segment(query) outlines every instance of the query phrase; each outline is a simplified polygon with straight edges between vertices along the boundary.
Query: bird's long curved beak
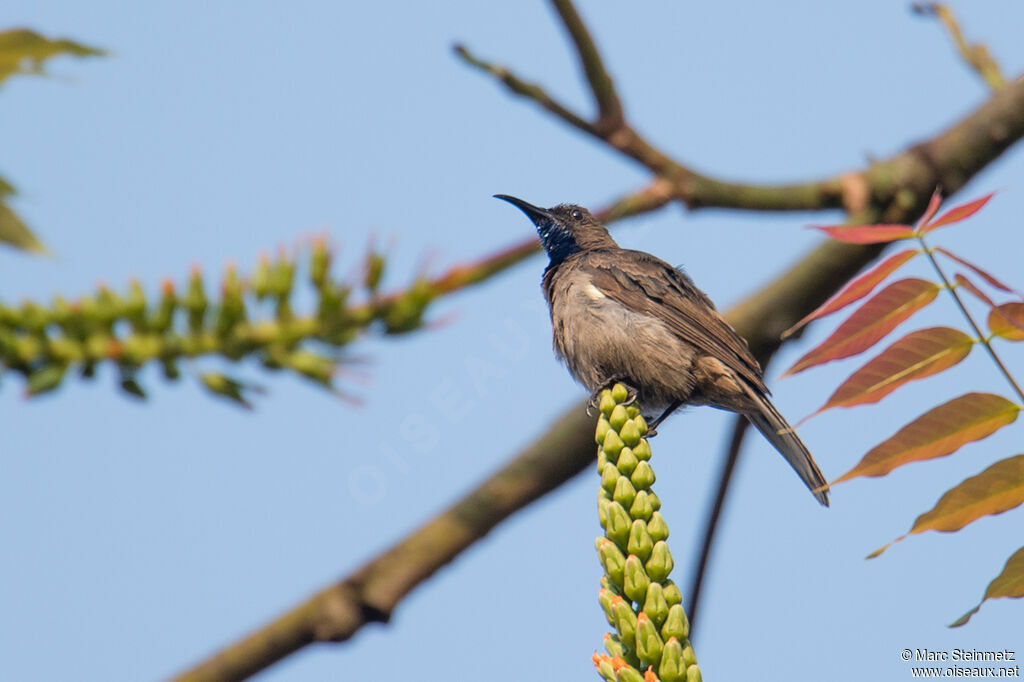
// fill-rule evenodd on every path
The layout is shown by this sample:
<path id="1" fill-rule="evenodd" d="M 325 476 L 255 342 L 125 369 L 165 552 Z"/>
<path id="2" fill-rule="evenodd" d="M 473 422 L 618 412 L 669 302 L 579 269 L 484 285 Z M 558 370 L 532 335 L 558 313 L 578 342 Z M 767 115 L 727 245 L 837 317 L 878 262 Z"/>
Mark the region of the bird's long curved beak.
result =
<path id="1" fill-rule="evenodd" d="M 521 199 L 509 195 L 499 194 L 494 195 L 494 197 L 512 204 L 517 207 L 527 215 L 535 225 L 540 226 L 543 222 L 555 220 L 553 215 L 547 210 L 533 205 Z"/>

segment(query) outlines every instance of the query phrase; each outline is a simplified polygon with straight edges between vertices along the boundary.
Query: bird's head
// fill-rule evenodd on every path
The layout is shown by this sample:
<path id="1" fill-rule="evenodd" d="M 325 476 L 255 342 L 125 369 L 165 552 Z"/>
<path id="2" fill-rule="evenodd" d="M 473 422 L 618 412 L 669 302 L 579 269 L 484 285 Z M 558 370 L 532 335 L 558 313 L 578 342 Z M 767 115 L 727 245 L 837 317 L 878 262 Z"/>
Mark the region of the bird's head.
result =
<path id="1" fill-rule="evenodd" d="M 535 225 L 542 244 L 553 264 L 557 264 L 573 253 L 589 249 L 616 246 L 607 229 L 596 220 L 586 208 L 570 204 L 561 204 L 545 210 L 513 196 L 499 194 L 494 197 L 515 205 L 526 214 Z"/>

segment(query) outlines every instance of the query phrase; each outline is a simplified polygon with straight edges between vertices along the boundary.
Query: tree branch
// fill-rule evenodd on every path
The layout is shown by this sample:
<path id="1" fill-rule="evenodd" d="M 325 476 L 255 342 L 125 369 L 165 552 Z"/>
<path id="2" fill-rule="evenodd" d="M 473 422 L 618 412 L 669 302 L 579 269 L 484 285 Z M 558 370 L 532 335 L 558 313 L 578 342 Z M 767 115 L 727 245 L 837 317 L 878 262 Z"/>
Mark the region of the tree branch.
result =
<path id="1" fill-rule="evenodd" d="M 750 422 L 743 415 L 737 415 L 733 420 L 733 429 L 727 446 L 716 492 L 705 526 L 700 553 L 696 561 L 688 600 L 684 602 L 691 624 L 691 634 L 695 629 L 696 620 L 695 616 L 699 607 L 704 577 L 708 566 L 722 510 L 729 492 L 733 475 Z"/>
<path id="2" fill-rule="evenodd" d="M 606 210 L 604 220 L 658 208 L 675 198 L 692 207 L 714 206 L 756 210 L 816 210 L 842 207 L 858 220 L 883 218 L 892 222 L 910 222 L 923 210 L 934 185 L 941 184 L 951 194 L 1024 134 L 1024 81 L 1007 85 L 978 109 L 935 138 L 865 170 L 798 185 L 746 185 L 719 181 L 699 174 L 674 161 L 650 145 L 624 123 L 610 132 L 595 126 L 554 100 L 541 87 L 526 83 L 507 70 L 477 59 L 463 48 L 455 48 L 465 61 L 494 75 L 512 91 L 533 100 L 565 122 L 600 139 L 650 168 L 656 176 L 651 186 L 618 201 Z M 572 408 L 536 442 L 463 499 L 352 574 L 180 676 L 178 680 L 239 680 L 263 669 L 313 641 L 343 642 L 368 622 L 386 622 L 402 597 L 507 517 L 592 464 L 595 450 L 591 421 L 580 404 Z M 748 341 L 755 355 L 766 361 L 782 343 L 778 336 L 826 299 L 881 251 L 880 246 L 860 246 L 826 240 L 772 282 L 730 310 L 726 317 Z M 534 248 L 532 241 L 507 250 L 495 272 L 508 266 Z M 579 52 L 595 49 L 584 41 L 569 28 Z M 580 54 L 585 71 L 590 57 Z M 564 0 L 555 6 L 572 7 Z"/>
<path id="3" fill-rule="evenodd" d="M 599 112 L 599 118 L 595 125 L 597 129 L 615 130 L 623 123 L 623 109 L 610 76 L 605 69 L 602 58 L 585 25 L 570 0 L 551 0 L 575 47 Z"/>
<path id="4" fill-rule="evenodd" d="M 180 682 L 243 680 L 312 642 L 343 642 L 369 622 L 386 622 L 401 598 L 506 518 L 592 465 L 594 456 L 593 421 L 586 416 L 583 403 L 572 407 L 544 434 L 470 494 L 347 577 L 174 679 Z M 747 339 L 756 356 L 767 359 L 780 344 L 779 334 L 826 300 L 854 273 L 873 258 L 879 249 L 827 241 L 765 287 L 727 312 L 727 319 Z"/>
<path id="5" fill-rule="evenodd" d="M 707 176 L 670 157 L 647 141 L 623 119 L 616 128 L 592 123 L 559 102 L 540 86 L 524 81 L 508 69 L 477 57 L 460 44 L 455 51 L 467 63 L 494 76 L 514 93 L 535 101 L 557 118 L 607 144 L 646 167 L 671 188 L 671 195 L 691 208 L 712 207 L 765 211 L 788 211 L 844 208 L 849 212 L 858 212 L 867 208 L 888 209 L 893 203 L 897 212 L 920 206 L 938 184 L 950 193 L 1024 134 L 1024 80 L 1020 79 L 999 89 L 989 101 L 929 142 L 911 147 L 903 152 L 860 171 L 797 184 L 763 185 L 730 182 Z M 581 51 L 594 49 L 588 35 L 587 42 L 577 48 L 582 64 L 589 58 Z M 567 0 L 560 0 L 559 5 L 571 6 Z M 579 16 L 573 12 L 573 22 L 579 22 Z"/>
<path id="6" fill-rule="evenodd" d="M 551 429 L 494 475 L 466 496 L 348 577 L 315 595 L 304 603 L 176 678 L 180 682 L 242 680 L 314 641 L 344 642 L 369 622 L 387 622 L 394 608 L 406 594 L 516 511 L 558 486 L 591 464 L 595 452 L 593 421 L 580 406 L 573 406 Z"/>
<path id="7" fill-rule="evenodd" d="M 980 43 L 968 44 L 956 19 L 951 10 L 944 3 L 915 3 L 912 7 L 913 11 L 924 16 L 934 16 L 943 24 L 961 57 L 965 62 L 986 84 L 990 89 L 994 91 L 1004 86 L 1005 82 L 997 63 L 991 55 L 985 45 Z"/>

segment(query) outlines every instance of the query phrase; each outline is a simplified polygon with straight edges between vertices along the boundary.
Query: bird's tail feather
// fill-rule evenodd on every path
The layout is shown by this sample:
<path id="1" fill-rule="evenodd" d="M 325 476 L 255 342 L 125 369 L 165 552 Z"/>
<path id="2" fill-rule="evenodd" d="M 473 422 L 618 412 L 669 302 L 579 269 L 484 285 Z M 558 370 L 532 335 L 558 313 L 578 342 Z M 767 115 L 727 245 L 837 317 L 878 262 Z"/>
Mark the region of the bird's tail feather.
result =
<path id="1" fill-rule="evenodd" d="M 768 399 L 754 390 L 749 391 L 760 409 L 760 412 L 750 412 L 746 414 L 748 419 L 784 457 L 823 506 L 829 507 L 828 484 L 810 452 L 785 419 Z"/>

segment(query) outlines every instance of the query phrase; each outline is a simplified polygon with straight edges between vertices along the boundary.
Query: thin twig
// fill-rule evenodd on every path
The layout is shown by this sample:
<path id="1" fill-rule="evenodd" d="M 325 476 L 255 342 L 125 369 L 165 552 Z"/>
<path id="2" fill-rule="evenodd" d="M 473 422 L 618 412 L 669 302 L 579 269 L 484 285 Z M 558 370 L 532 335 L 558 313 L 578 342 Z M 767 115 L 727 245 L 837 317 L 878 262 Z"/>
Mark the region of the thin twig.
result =
<path id="1" fill-rule="evenodd" d="M 453 47 L 456 54 L 467 63 L 495 77 L 507 87 L 513 93 L 531 99 L 560 119 L 581 130 L 596 136 L 596 130 L 590 122 L 553 98 L 539 85 L 525 81 L 514 74 L 504 67 L 488 62 L 474 55 L 463 45 L 458 44 Z"/>
<path id="2" fill-rule="evenodd" d="M 941 3 L 916 3 L 911 7 L 916 13 L 927 16 L 936 16 L 945 27 L 962 58 L 972 70 L 976 72 L 989 88 L 994 91 L 1004 86 L 1006 82 L 997 63 L 989 52 L 986 46 L 980 43 L 968 44 L 956 19 L 949 7 Z"/>
<path id="3" fill-rule="evenodd" d="M 997 367 L 1016 393 L 1023 405 L 1024 403 L 1024 392 L 996 353 L 987 335 L 983 333 L 979 326 L 973 318 L 955 288 L 950 282 L 934 255 L 933 250 L 928 247 L 923 236 L 918 234 L 917 238 L 930 262 L 956 303 L 961 312 L 985 348 Z"/>
<path id="4" fill-rule="evenodd" d="M 700 553 L 695 564 L 688 601 L 684 603 L 688 611 L 692 634 L 695 628 L 696 617 L 706 570 L 709 562 L 722 510 L 729 491 L 734 471 L 738 461 L 743 441 L 750 422 L 744 417 L 739 415 L 734 418 L 733 428 L 724 459 L 715 496 L 708 514 Z"/>
<path id="5" fill-rule="evenodd" d="M 551 0 L 572 40 L 598 108 L 599 118 L 595 126 L 605 131 L 615 130 L 621 126 L 624 120 L 622 104 L 615 90 L 613 82 L 605 67 L 601 56 L 587 28 L 570 0 Z"/>

